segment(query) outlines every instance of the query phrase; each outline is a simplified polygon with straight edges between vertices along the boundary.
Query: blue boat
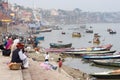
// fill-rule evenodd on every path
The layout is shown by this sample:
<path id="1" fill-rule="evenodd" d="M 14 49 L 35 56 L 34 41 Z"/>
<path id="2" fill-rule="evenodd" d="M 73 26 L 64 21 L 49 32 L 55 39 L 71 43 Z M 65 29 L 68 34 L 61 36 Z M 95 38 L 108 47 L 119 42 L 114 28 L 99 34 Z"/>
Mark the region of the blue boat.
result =
<path id="1" fill-rule="evenodd" d="M 44 40 L 44 36 L 40 36 L 35 39 L 39 40 L 37 41 Z"/>
<path id="2" fill-rule="evenodd" d="M 83 59 L 91 60 L 95 60 L 96 58 L 96 60 L 101 59 L 120 59 L 120 55 L 108 55 L 102 56 L 98 55 L 100 56 L 94 55 L 96 56 L 89 55 L 85 55 L 84 54 Z"/>

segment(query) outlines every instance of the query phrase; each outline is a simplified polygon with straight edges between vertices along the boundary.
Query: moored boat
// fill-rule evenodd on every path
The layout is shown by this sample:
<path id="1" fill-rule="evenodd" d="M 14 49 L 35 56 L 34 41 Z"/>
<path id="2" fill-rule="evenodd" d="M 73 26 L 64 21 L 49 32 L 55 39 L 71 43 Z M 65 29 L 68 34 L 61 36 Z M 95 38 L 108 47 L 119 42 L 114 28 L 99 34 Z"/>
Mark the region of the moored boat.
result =
<path id="1" fill-rule="evenodd" d="M 52 28 L 45 28 L 47 29 L 43 29 L 39 30 L 40 34 L 42 32 L 51 32 L 52 30 Z"/>
<path id="2" fill-rule="evenodd" d="M 39 40 L 44 40 L 44 36 L 40 36 L 36 38 L 39 42 Z"/>
<path id="3" fill-rule="evenodd" d="M 100 44 L 100 39 L 98 37 L 94 37 L 93 39 L 93 43 L 96 44 Z"/>
<path id="4" fill-rule="evenodd" d="M 111 67 L 109 66 L 114 67 L 120 67 L 120 61 L 112 60 L 93 60 L 92 62 L 95 64 L 100 65 L 107 66 Z"/>
<path id="5" fill-rule="evenodd" d="M 80 51 L 76 52 L 66 51 L 62 53 L 64 54 L 71 54 L 78 55 L 91 54 L 107 54 L 117 52 L 114 50 L 112 51 Z"/>
<path id="6" fill-rule="evenodd" d="M 97 33 L 94 33 L 94 37 L 99 37 L 101 36 Z"/>
<path id="7" fill-rule="evenodd" d="M 91 76 L 97 78 L 98 79 L 100 79 L 107 80 L 105 79 L 110 80 L 108 79 L 112 80 L 115 79 L 119 80 L 120 78 L 120 69 L 116 70 L 115 70 L 103 72 L 94 73 L 90 74 Z"/>
<path id="8" fill-rule="evenodd" d="M 99 56 L 95 55 L 97 56 L 88 55 L 84 55 L 83 58 L 83 59 L 92 60 L 107 59 L 119 59 L 120 57 L 120 55 L 109 55 L 103 56 Z"/>
<path id="9" fill-rule="evenodd" d="M 95 46 L 84 48 L 75 48 L 71 50 L 67 51 L 70 52 L 74 52 L 87 51 L 101 51 L 110 50 L 112 46 L 111 44 L 105 44 L 107 45 Z"/>
<path id="10" fill-rule="evenodd" d="M 44 50 L 47 52 L 55 52 L 59 53 L 64 52 L 64 51 L 74 49 L 72 48 L 48 48 Z"/>

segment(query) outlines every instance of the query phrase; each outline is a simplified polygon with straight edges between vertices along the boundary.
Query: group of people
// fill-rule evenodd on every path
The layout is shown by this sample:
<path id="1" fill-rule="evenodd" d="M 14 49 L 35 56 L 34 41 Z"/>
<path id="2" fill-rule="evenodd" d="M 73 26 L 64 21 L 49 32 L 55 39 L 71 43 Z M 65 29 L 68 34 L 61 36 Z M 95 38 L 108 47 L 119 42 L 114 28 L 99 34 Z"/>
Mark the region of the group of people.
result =
<path id="1" fill-rule="evenodd" d="M 60 58 L 58 58 L 58 71 L 61 72 L 62 63 L 62 59 Z M 49 57 L 50 57 L 48 52 L 46 52 L 45 56 L 44 54 L 45 59 L 45 63 L 49 64 Z"/>
<path id="2" fill-rule="evenodd" d="M 24 43 L 21 42 L 18 36 L 14 37 L 14 40 L 12 36 L 9 36 L 9 38 L 8 36 L 6 40 L 3 45 L 4 46 L 0 45 L 0 49 L 2 49 L 2 54 L 5 56 L 10 56 L 11 58 L 11 60 L 9 64 L 9 67 L 11 67 L 13 63 L 19 63 L 17 64 L 21 63 L 21 68 L 24 69 L 29 67 L 29 63 L 26 55 L 26 51 L 24 50 L 25 46 Z M 45 63 L 49 63 L 49 59 L 50 57 L 48 52 L 46 52 L 45 56 L 44 54 L 45 59 Z M 62 62 L 61 58 L 58 58 L 58 69 L 60 73 L 60 70 L 62 66 Z M 37 43 L 36 45 L 33 47 L 37 47 Z"/>
<path id="3" fill-rule="evenodd" d="M 11 60 L 9 64 L 9 68 L 11 68 L 14 64 L 12 63 L 17 63 L 15 64 L 19 63 L 17 64 L 21 63 L 20 67 L 23 69 L 24 68 L 28 68 L 29 65 L 28 64 L 27 56 L 26 56 L 24 48 L 24 43 L 21 42 L 18 36 L 12 37 L 14 36 L 8 36 L 10 37 L 6 37 L 6 39 L 3 44 L 1 42 L 0 48 L 2 51 L 2 55 L 5 56 L 10 56 L 11 58 Z"/>

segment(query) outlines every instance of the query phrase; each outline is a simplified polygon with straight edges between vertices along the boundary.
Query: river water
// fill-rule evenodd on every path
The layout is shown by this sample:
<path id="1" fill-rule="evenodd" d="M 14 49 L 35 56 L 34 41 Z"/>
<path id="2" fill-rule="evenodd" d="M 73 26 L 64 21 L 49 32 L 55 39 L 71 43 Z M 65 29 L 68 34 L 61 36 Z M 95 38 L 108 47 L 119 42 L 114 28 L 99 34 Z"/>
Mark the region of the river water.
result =
<path id="1" fill-rule="evenodd" d="M 118 53 L 120 50 L 120 24 L 118 23 L 98 23 L 96 24 L 86 24 L 86 28 L 89 29 L 90 29 L 90 25 L 91 26 L 93 27 L 91 28 L 94 32 L 93 34 L 87 33 L 86 34 L 85 29 L 80 28 L 80 25 L 58 25 L 64 29 L 60 30 L 53 30 L 52 32 L 42 33 L 41 33 L 38 35 L 45 36 L 45 40 L 40 43 L 42 44 L 40 44 L 42 47 L 49 48 L 49 43 L 57 43 L 58 41 L 62 41 L 64 43 L 72 43 L 72 47 L 77 48 L 88 47 L 93 46 L 97 46 L 92 43 L 88 43 L 93 40 L 94 33 L 98 33 L 101 37 L 100 38 L 101 43 L 99 45 L 111 44 L 114 46 L 110 49 L 112 50 L 116 50 Z M 65 60 L 64 64 L 77 69 L 81 69 L 80 70 L 89 74 L 89 73 L 105 71 L 116 69 L 117 68 L 111 68 L 99 66 L 91 66 L 91 63 L 87 63 L 81 60 L 81 58 L 79 58 L 67 57 Z M 73 38 L 72 36 L 72 32 L 80 32 L 82 36 L 79 38 Z M 107 29 L 110 28 L 116 31 L 118 33 L 116 34 L 112 34 L 112 35 L 107 32 Z M 65 32 L 66 34 L 64 35 L 60 33 Z"/>

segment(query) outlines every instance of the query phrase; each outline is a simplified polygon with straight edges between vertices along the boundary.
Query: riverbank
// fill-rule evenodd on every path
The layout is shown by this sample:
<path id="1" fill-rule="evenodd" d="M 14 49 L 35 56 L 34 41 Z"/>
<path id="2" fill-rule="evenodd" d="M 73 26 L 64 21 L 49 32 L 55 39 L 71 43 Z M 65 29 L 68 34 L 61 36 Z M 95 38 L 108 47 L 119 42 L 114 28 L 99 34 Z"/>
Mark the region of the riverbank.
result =
<path id="1" fill-rule="evenodd" d="M 89 80 L 88 77 L 89 79 L 89 75 L 85 74 L 87 73 L 84 73 L 77 69 L 74 69 L 65 65 L 63 65 L 62 69 L 68 74 L 73 77 L 73 80 Z M 34 49 L 32 52 L 28 52 L 27 56 L 33 60 L 39 62 L 44 62 L 44 57 L 43 54 L 45 53 L 38 52 L 40 53 L 35 53 Z M 18 25 L 12 26 L 12 31 L 10 26 L 8 29 L 9 33 L 10 32 L 15 30 L 15 31 L 17 32 L 15 33 L 27 33 L 25 32 L 29 30 L 28 29 L 27 25 L 19 24 L 21 25 Z M 55 53 L 57 54 L 53 53 L 50 53 L 50 61 L 53 61 L 57 63 L 58 58 L 61 57 L 61 56 L 60 52 L 59 54 Z M 31 73 L 34 73 L 38 71 L 36 70 L 37 71 L 33 71 L 36 69 L 32 68 L 31 69 Z M 16 30 L 18 30 L 20 31 L 16 31 Z M 63 56 L 62 59 L 64 59 Z M 38 76 L 40 75 L 35 75 Z"/>
<path id="2" fill-rule="evenodd" d="M 75 69 L 65 65 L 63 65 L 62 68 L 65 72 L 73 78 L 73 80 L 89 80 L 89 77 L 91 77 L 87 74 L 80 71 L 79 69 Z M 31 58 L 35 61 L 40 62 L 44 62 L 44 53 L 42 53 L 38 52 L 40 53 L 30 52 L 26 55 L 29 55 L 27 56 Z M 61 55 L 60 53 L 49 53 L 50 57 L 50 61 L 48 62 L 56 62 L 57 65 L 58 58 L 61 57 L 63 60 L 64 62 L 64 59 Z"/>

